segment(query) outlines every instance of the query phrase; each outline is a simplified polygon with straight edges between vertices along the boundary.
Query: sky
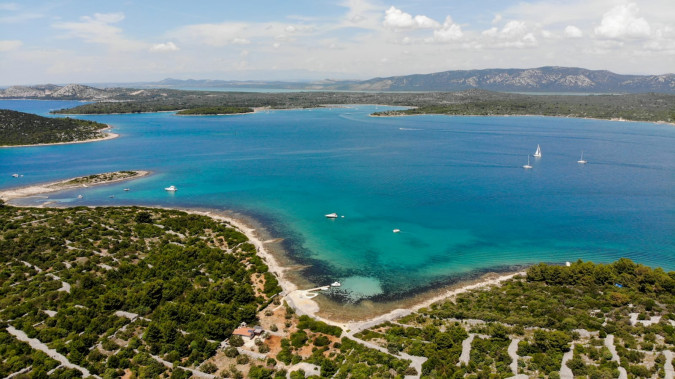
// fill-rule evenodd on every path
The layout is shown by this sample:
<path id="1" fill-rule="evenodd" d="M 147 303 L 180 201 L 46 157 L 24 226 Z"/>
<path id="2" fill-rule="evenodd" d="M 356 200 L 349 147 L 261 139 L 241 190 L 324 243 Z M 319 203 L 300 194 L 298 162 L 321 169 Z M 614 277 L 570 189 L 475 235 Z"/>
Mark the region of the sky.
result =
<path id="1" fill-rule="evenodd" d="M 623 74 L 661 74 L 675 72 L 675 0 L 521 0 L 243 0 L 129 0 L 107 1 L 81 0 L 0 0 L 0 85 L 52 83 L 100 83 L 154 81 L 166 78 L 191 79 L 298 81 L 332 79 L 361 79 L 456 70 L 495 68 L 531 68 L 545 66 L 568 66 L 608 70 Z"/>

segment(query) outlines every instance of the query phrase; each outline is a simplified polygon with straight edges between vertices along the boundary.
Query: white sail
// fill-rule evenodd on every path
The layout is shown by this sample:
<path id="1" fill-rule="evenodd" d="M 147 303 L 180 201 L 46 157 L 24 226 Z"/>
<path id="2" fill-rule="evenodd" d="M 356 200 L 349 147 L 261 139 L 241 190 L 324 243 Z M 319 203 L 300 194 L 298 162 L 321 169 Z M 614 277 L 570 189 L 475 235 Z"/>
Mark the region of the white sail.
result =
<path id="1" fill-rule="evenodd" d="M 542 155 L 540 145 L 537 145 L 537 147 L 536 151 L 533 156 L 536 157 L 541 157 Z"/>

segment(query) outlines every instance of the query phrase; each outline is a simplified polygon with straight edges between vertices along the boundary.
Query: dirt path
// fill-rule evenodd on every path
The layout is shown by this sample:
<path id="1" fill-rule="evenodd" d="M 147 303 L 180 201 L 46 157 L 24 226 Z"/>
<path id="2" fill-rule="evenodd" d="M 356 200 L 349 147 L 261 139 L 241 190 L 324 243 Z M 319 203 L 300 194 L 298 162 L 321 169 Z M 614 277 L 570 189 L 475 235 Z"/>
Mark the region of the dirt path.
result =
<path id="1" fill-rule="evenodd" d="M 614 337 L 612 334 L 608 334 L 604 341 L 605 346 L 609 349 L 612 354 L 612 361 L 614 361 L 620 364 L 620 359 L 616 351 L 616 350 L 614 342 Z M 628 378 L 626 370 L 623 367 L 619 366 L 619 373 L 620 371 L 619 379 L 626 379 Z"/>
<path id="2" fill-rule="evenodd" d="M 463 364 L 461 363 L 467 364 L 469 363 L 470 357 L 471 345 L 476 335 L 474 334 L 469 334 L 469 338 L 468 336 L 462 343 L 462 352 L 459 358 L 458 366 L 459 365 Z"/>
<path id="3" fill-rule="evenodd" d="M 415 368 L 418 374 L 415 376 L 408 376 L 411 377 L 420 377 L 422 372 L 422 364 L 428 359 L 425 357 L 413 356 L 403 352 L 400 352 L 398 355 L 390 353 L 387 349 L 376 344 L 366 341 L 354 336 L 354 332 L 345 332 L 343 335 L 365 346 L 395 357 L 406 360 L 410 360 L 411 362 L 410 366 Z"/>
<path id="4" fill-rule="evenodd" d="M 516 375 L 518 374 L 518 353 L 517 355 L 518 345 L 520 341 L 521 340 L 517 338 L 512 340 L 508 348 L 508 353 L 512 360 L 510 367 L 513 374 Z"/>
<path id="5" fill-rule="evenodd" d="M 673 352 L 669 350 L 664 350 L 664 356 L 666 357 L 666 361 L 664 366 L 665 375 L 665 379 L 673 379 L 675 374 L 675 373 L 672 362 L 673 358 Z"/>
<path id="6" fill-rule="evenodd" d="M 65 367 L 75 369 L 83 373 L 83 377 L 93 376 L 94 378 L 101 379 L 101 377 L 92 374 L 85 368 L 71 363 L 66 357 L 54 350 L 49 348 L 47 345 L 36 339 L 30 338 L 22 331 L 17 329 L 12 326 L 9 326 L 5 329 L 19 340 L 27 343 L 34 349 L 42 351 L 51 358 L 57 361 Z"/>

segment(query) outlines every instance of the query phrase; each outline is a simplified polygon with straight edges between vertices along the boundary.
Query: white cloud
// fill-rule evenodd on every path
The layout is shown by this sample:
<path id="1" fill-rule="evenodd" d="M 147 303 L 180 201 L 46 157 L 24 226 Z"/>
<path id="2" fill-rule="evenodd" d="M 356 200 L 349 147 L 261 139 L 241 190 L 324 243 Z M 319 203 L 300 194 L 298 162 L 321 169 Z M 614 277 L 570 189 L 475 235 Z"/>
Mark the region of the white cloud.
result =
<path id="1" fill-rule="evenodd" d="M 413 16 L 398 9 L 392 6 L 385 12 L 385 18 L 383 23 L 385 27 L 393 29 L 427 29 L 440 27 L 440 24 L 436 21 L 426 16 L 422 15 Z"/>
<path id="2" fill-rule="evenodd" d="M 485 37 L 491 39 L 495 42 L 493 46 L 502 48 L 505 47 L 516 47 L 514 48 L 531 47 L 537 45 L 537 39 L 526 23 L 518 20 L 510 20 L 501 30 L 495 26 L 480 33 Z"/>
<path id="3" fill-rule="evenodd" d="M 504 26 L 499 35 L 502 38 L 515 38 L 520 37 L 526 33 L 527 29 L 525 23 L 521 21 L 511 20 Z"/>
<path id="4" fill-rule="evenodd" d="M 18 48 L 24 44 L 21 41 L 17 40 L 0 40 L 0 52 L 5 52 L 17 49 Z"/>
<path id="5" fill-rule="evenodd" d="M 565 37 L 566 36 L 570 38 L 580 38 L 583 36 L 583 32 L 577 27 L 572 25 L 568 25 L 564 30 Z"/>
<path id="6" fill-rule="evenodd" d="M 92 16 L 85 16 L 80 18 L 80 22 L 64 22 L 56 23 L 52 25 L 55 28 L 67 31 L 66 37 L 83 39 L 86 42 L 103 44 L 118 50 L 138 50 L 147 48 L 147 44 L 141 42 L 128 39 L 123 37 L 121 29 L 112 25 L 121 21 L 125 18 L 123 13 L 111 13 L 105 14 L 97 13 Z"/>
<path id="7" fill-rule="evenodd" d="M 635 38 L 641 38 L 648 37 L 652 31 L 649 24 L 644 18 L 638 17 L 639 9 L 635 3 L 627 3 L 629 4 L 618 5 L 603 15 L 600 25 L 595 28 L 595 34 L 599 36 L 612 39 Z"/>
<path id="8" fill-rule="evenodd" d="M 243 36 L 249 31 L 249 25 L 241 22 L 236 23 L 202 24 L 188 25 L 177 30 L 171 34 L 180 40 L 199 43 L 212 46 L 220 47 L 232 44 L 239 44 L 248 39 Z"/>
<path id="9" fill-rule="evenodd" d="M 99 13 L 95 13 L 93 17 L 86 16 L 81 19 L 88 21 L 93 21 L 102 23 L 107 24 L 112 23 L 116 23 L 121 21 L 125 18 L 124 14 L 120 12 L 110 13 L 105 14 Z"/>
<path id="10" fill-rule="evenodd" d="M 434 38 L 436 41 L 443 42 L 455 41 L 462 38 L 463 34 L 461 27 L 453 22 L 450 16 L 447 16 L 442 27 L 439 29 L 434 31 Z"/>
<path id="11" fill-rule="evenodd" d="M 233 38 L 231 42 L 236 45 L 247 45 L 251 43 L 251 41 L 245 38 Z"/>
<path id="12" fill-rule="evenodd" d="M 177 51 L 180 49 L 172 42 L 168 42 L 166 43 L 162 43 L 156 44 L 150 47 L 149 51 L 152 52 L 172 52 Z"/>

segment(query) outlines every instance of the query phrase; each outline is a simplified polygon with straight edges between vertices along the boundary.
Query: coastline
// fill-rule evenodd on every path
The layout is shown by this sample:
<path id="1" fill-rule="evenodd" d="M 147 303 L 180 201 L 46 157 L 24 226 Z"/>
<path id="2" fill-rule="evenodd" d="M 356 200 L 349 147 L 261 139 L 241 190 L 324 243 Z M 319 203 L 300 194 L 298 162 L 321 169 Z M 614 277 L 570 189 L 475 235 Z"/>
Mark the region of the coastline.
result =
<path id="1" fill-rule="evenodd" d="M 0 190 L 0 199 L 6 201 L 39 195 L 43 194 L 68 190 L 82 187 L 85 183 L 76 183 L 66 184 L 69 182 L 81 178 L 87 178 L 85 177 L 79 177 L 77 178 L 71 178 L 59 181 L 37 184 L 21 187 L 16 187 L 4 190 Z M 146 170 L 133 170 L 137 175 L 98 182 L 86 183 L 86 186 L 97 186 L 131 180 L 147 176 L 151 174 L 151 172 Z M 100 176 L 105 174 L 96 174 Z"/>
<path id="2" fill-rule="evenodd" d="M 621 118 L 604 118 L 582 117 L 578 117 L 570 115 L 565 116 L 561 115 L 550 115 L 528 114 L 519 115 L 517 114 L 497 114 L 485 115 L 463 114 L 454 114 L 432 113 L 407 114 L 376 115 L 372 112 L 369 117 L 379 118 L 377 117 L 386 118 L 404 117 L 425 116 L 431 115 L 453 117 L 540 117 L 563 118 L 567 118 L 604 121 L 623 122 L 648 123 L 654 124 L 675 126 L 675 122 L 669 122 L 661 120 L 659 121 L 654 121 L 632 120 Z M 413 109 L 418 107 L 409 107 Z"/>
<path id="3" fill-rule="evenodd" d="M 463 280 L 432 291 L 426 291 L 398 300 L 382 303 L 375 303 L 366 300 L 358 304 L 342 304 L 321 296 L 317 297 L 316 291 L 319 287 L 305 280 L 299 275 L 295 275 L 303 266 L 295 262 L 287 261 L 282 249 L 276 246 L 283 238 L 270 238 L 262 225 L 255 225 L 256 221 L 228 211 L 207 209 L 155 206 L 142 206 L 149 208 L 179 210 L 192 214 L 205 216 L 227 223 L 247 236 L 250 242 L 256 247 L 257 253 L 267 264 L 270 272 L 276 276 L 282 289 L 281 297 L 300 315 L 307 315 L 329 324 L 339 326 L 350 333 L 355 333 L 381 323 L 405 316 L 439 301 L 446 300 L 465 292 L 498 284 L 525 272 L 487 273 L 476 279 Z M 80 187 L 80 184 L 62 185 L 74 179 L 65 180 L 0 191 L 0 199 L 13 200 L 42 194 L 62 191 Z M 90 184 L 91 186 L 107 184 L 135 179 L 149 175 L 149 171 L 136 170 L 139 175 Z M 56 203 L 49 206 L 61 207 Z M 41 207 L 42 205 L 24 207 Z"/>
<path id="4" fill-rule="evenodd" d="M 113 128 L 109 125 L 108 128 L 102 129 L 101 132 L 106 134 L 99 138 L 90 139 L 77 141 L 61 142 L 49 143 L 33 144 L 15 145 L 0 145 L 0 148 L 11 148 L 30 147 L 43 146 L 62 145 L 75 144 L 96 142 L 114 139 L 120 137 L 120 135 L 109 131 Z"/>

